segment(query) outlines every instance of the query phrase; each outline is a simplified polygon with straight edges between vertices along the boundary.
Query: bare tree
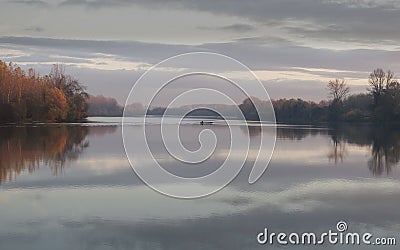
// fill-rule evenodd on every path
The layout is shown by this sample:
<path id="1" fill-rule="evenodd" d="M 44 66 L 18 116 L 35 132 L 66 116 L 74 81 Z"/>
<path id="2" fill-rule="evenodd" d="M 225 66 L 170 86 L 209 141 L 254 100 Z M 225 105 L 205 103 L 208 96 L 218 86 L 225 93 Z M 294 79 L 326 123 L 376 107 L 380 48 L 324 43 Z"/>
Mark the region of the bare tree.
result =
<path id="1" fill-rule="evenodd" d="M 388 89 L 389 89 L 393 82 L 395 81 L 394 77 L 394 73 L 390 70 L 388 70 L 386 74 L 385 88 Z"/>
<path id="2" fill-rule="evenodd" d="M 342 100 L 346 98 L 350 91 L 350 87 L 348 87 L 344 79 L 337 79 L 329 81 L 327 87 L 329 91 L 329 95 L 333 100 L 333 102 L 341 102 Z"/>
<path id="3" fill-rule="evenodd" d="M 369 78 L 369 82 L 370 88 L 368 89 L 372 95 L 374 99 L 375 105 L 377 105 L 379 99 L 384 93 L 386 91 L 397 87 L 397 82 L 394 77 L 394 73 L 393 72 L 389 70 L 386 73 L 383 69 L 380 68 L 376 69 L 370 74 Z"/>

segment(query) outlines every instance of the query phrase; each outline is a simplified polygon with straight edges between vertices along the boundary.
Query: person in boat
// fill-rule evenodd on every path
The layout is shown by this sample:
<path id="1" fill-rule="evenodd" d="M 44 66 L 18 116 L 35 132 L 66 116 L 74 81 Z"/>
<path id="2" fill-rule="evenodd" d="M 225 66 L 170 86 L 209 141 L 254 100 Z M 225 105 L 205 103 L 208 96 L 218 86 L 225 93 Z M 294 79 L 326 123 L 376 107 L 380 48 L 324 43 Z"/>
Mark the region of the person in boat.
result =
<path id="1" fill-rule="evenodd" d="M 200 125 L 213 125 L 214 122 L 206 122 L 202 121 L 201 120 Z"/>

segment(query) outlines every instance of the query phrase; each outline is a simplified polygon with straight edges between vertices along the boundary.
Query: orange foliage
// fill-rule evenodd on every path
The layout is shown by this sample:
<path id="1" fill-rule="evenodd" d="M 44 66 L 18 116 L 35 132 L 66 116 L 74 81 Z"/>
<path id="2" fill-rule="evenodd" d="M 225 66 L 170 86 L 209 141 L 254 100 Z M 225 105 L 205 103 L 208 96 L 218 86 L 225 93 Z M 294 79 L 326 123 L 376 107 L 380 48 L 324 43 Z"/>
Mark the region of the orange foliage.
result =
<path id="1" fill-rule="evenodd" d="M 36 73 L 34 69 L 29 69 L 27 74 L 19 67 L 15 67 L 12 63 L 8 64 L 4 62 L 0 61 L 0 122 L 50 121 L 50 122 L 81 119 L 85 116 L 86 104 L 86 94 L 77 81 L 72 80 L 69 76 L 65 76 L 62 72 L 57 72 L 57 75 L 49 75 L 41 77 Z M 61 68 L 55 64 L 54 68 Z M 61 77 L 64 81 L 60 82 Z M 72 88 L 77 91 L 71 91 Z"/>

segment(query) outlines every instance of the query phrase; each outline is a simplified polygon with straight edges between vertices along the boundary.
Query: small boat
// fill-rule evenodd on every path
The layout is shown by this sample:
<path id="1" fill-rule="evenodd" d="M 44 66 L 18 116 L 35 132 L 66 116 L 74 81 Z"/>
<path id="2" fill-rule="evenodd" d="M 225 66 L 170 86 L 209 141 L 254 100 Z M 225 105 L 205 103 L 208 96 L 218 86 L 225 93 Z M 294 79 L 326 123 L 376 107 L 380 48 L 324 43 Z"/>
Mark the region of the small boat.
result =
<path id="1" fill-rule="evenodd" d="M 211 121 L 209 122 L 205 121 L 207 122 L 204 121 L 202 121 L 201 120 L 200 125 L 212 125 L 215 123 Z"/>

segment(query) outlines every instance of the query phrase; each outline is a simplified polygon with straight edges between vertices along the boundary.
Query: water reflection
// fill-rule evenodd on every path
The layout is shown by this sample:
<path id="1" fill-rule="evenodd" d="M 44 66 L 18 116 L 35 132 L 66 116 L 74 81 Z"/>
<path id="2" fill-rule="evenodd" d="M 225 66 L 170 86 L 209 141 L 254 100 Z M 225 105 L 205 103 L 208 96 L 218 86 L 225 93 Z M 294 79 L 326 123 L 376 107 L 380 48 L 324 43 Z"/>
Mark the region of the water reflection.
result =
<path id="1" fill-rule="evenodd" d="M 277 130 L 277 140 L 301 141 L 308 137 L 319 136 L 329 136 L 331 144 L 327 154 L 328 161 L 335 164 L 344 163 L 348 155 L 352 153 L 347 147 L 350 146 L 367 147 L 370 151 L 367 166 L 372 174 L 377 176 L 386 175 L 390 175 L 395 167 L 399 165 L 400 161 L 400 128 L 393 126 L 355 125 L 348 124 L 334 127 L 327 129 L 319 129 L 303 127 L 279 127 Z"/>
<path id="2" fill-rule="evenodd" d="M 252 164 L 246 164 L 242 172 L 229 186 L 212 196 L 197 200 L 179 200 L 168 198 L 150 189 L 133 173 L 125 156 L 121 136 L 121 127 L 95 123 L 72 126 L 47 126 L 40 128 L 0 128 L 0 157 L 2 176 L 18 175 L 14 162 L 23 161 L 19 165 L 22 172 L 15 181 L 4 183 L 0 186 L 0 249 L 212 249 L 282 249 L 277 246 L 258 246 L 255 239 L 257 233 L 267 226 L 276 232 L 309 231 L 324 232 L 335 227 L 338 220 L 345 220 L 349 225 L 351 231 L 360 232 L 371 231 L 378 236 L 397 236 L 400 229 L 400 213 L 398 209 L 400 193 L 399 177 L 397 171 L 399 134 L 395 128 L 376 128 L 365 126 L 346 126 L 328 129 L 322 128 L 282 126 L 278 128 L 277 146 L 269 168 L 261 180 L 252 186 L 247 183 Z M 170 161 L 159 141 L 159 133 L 149 133 L 151 142 L 159 146 L 154 152 L 170 171 L 180 170 L 175 161 Z M 193 123 L 182 129 L 185 139 L 184 144 L 195 149 L 194 141 L 202 127 Z M 226 154 L 222 147 L 216 156 L 198 170 L 200 174 L 214 168 Z M 47 167 L 51 165 L 61 161 L 66 174 L 54 179 Z M 222 140 L 229 140 L 225 126 L 210 126 Z M 262 131 L 254 123 L 249 129 L 252 141 L 257 141 Z M 142 127 L 136 124 L 129 127 L 132 137 L 142 132 Z M 245 126 L 234 126 L 232 132 L 244 137 Z M 133 161 L 143 167 L 153 163 L 139 157 Z M 382 178 L 374 178 L 374 169 L 382 169 Z M 369 167 L 374 158 L 374 151 L 380 167 Z M 249 163 L 257 156 L 251 147 Z M 29 163 L 39 161 L 29 174 Z M 388 161 L 392 172 L 387 172 Z M 156 123 L 151 129 L 158 130 Z M 138 145 L 138 152 L 142 149 L 142 145 Z"/>
<path id="3" fill-rule="evenodd" d="M 332 162 L 336 164 L 341 163 L 343 163 L 346 155 L 347 154 L 346 145 L 345 141 L 340 139 L 335 136 L 332 136 L 331 139 L 332 140 L 332 144 L 331 148 L 328 153 L 328 156 L 329 162 Z"/>
<path id="4" fill-rule="evenodd" d="M 242 132 L 245 134 L 247 133 L 247 130 L 250 137 L 255 137 L 260 135 L 262 130 L 261 131 L 261 127 L 255 124 L 256 125 L 252 125 L 246 126 L 245 125 L 240 127 Z"/>
<path id="5" fill-rule="evenodd" d="M 372 153 L 370 160 L 369 159 L 368 165 L 373 174 L 378 175 L 385 173 L 389 175 L 394 167 L 397 166 L 400 160 L 400 135 L 399 131 L 393 131 L 384 129 L 380 129 L 380 133 L 373 133 L 372 136 L 373 140 L 371 149 Z"/>
<path id="6" fill-rule="evenodd" d="M 0 128 L 0 180 L 0 184 L 12 181 L 23 172 L 32 173 L 38 170 L 40 166 L 48 166 L 53 176 L 64 172 L 64 168 L 68 162 L 78 159 L 84 149 L 89 146 L 88 136 L 99 138 L 108 135 L 115 137 L 118 126 L 100 125 L 79 125 L 73 126 L 59 125 L 43 126 L 5 127 Z M 348 148 L 354 146 L 365 148 L 368 152 L 368 159 L 364 164 L 374 176 L 391 175 L 392 171 L 400 163 L 400 130 L 394 126 L 367 126 L 343 125 L 332 128 L 322 128 L 283 126 L 278 127 L 277 132 L 278 147 L 284 142 L 299 142 L 304 147 L 287 149 L 287 153 L 294 156 L 300 156 L 310 143 L 318 138 L 329 138 L 330 144 L 325 154 L 325 159 L 334 164 L 343 164 L 354 151 Z M 237 132 L 244 135 L 247 129 L 253 141 L 257 140 L 261 132 L 260 126 L 253 124 L 247 127 L 241 125 Z M 188 133 L 194 129 L 187 125 Z M 223 130 L 223 127 L 217 126 L 215 130 Z M 301 157 L 296 160 L 301 162 Z M 122 150 L 118 154 L 123 154 Z"/>
<path id="7" fill-rule="evenodd" d="M 92 126 L 86 127 L 88 132 L 88 136 L 103 136 L 108 134 L 112 134 L 116 133 L 117 129 L 117 126 L 115 125 L 105 125 L 101 126 Z"/>
<path id="8" fill-rule="evenodd" d="M 295 126 L 294 127 L 288 126 L 277 127 L 277 140 L 283 140 L 300 141 L 309 136 L 313 136 L 317 135 L 326 134 L 326 130 L 324 129 L 316 129 L 311 127 L 307 127 Z"/>
<path id="9" fill-rule="evenodd" d="M 345 144 L 353 144 L 359 146 L 366 146 L 370 148 L 370 156 L 368 162 L 368 167 L 373 175 L 379 176 L 385 174 L 390 175 L 394 167 L 398 166 L 400 161 L 400 130 L 395 126 L 355 126 L 349 125 L 338 127 L 330 131 L 330 135 L 333 142 L 332 158 L 338 159 L 343 162 L 346 153 Z"/>
<path id="10" fill-rule="evenodd" d="M 0 147 L 0 183 L 13 180 L 24 171 L 31 173 L 37 170 L 42 164 L 49 167 L 53 175 L 57 175 L 63 172 L 66 162 L 76 160 L 85 148 L 89 146 L 88 140 L 85 140 L 89 128 L 80 126 L 73 126 L 59 125 L 57 126 L 41 126 L 35 127 L 31 126 L 17 127 L 5 127 L 1 128 Z"/>

